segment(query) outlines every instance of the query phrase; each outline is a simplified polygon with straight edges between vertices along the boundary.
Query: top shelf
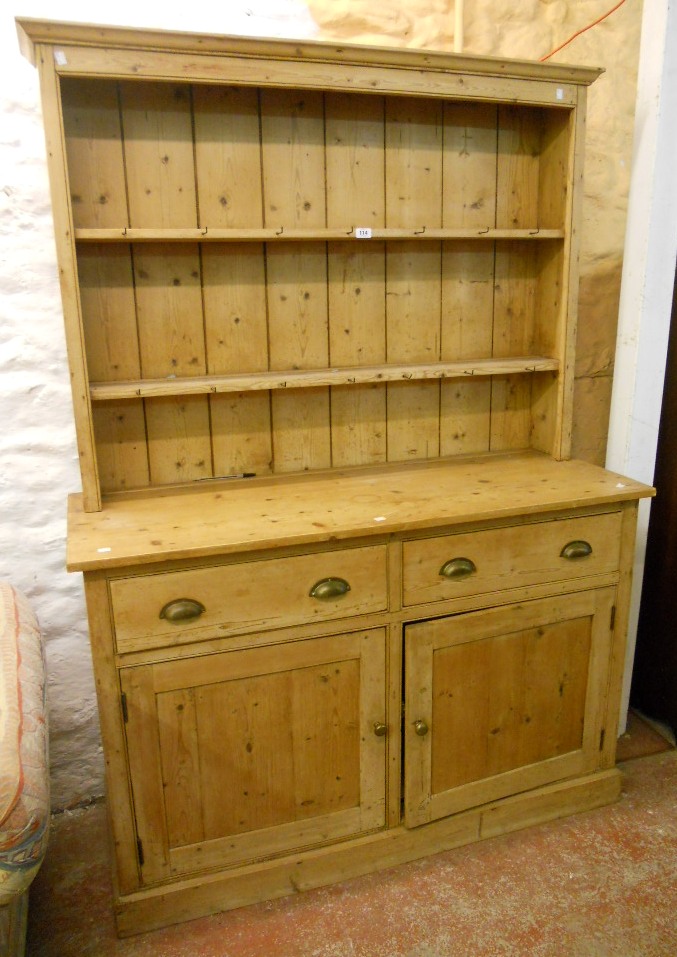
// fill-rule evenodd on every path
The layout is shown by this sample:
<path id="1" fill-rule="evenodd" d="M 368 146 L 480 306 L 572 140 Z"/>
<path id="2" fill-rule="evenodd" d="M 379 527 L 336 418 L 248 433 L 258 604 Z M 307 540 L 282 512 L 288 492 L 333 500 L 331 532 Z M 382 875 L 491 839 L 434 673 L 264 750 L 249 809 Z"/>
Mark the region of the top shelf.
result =
<path id="1" fill-rule="evenodd" d="M 430 240 L 451 240 L 478 239 L 487 241 L 502 240 L 553 240 L 563 239 L 565 234 L 563 229 L 541 229 L 537 227 L 524 229 L 474 228 L 430 228 L 422 226 L 407 228 L 370 228 L 351 226 L 324 228 L 287 228 L 283 226 L 260 228 L 212 228 L 208 226 L 197 228 L 139 228 L 127 227 L 105 228 L 75 228 L 75 239 L 79 242 L 107 243 L 112 242 L 131 243 L 158 242 L 284 242 L 307 241 Z"/>

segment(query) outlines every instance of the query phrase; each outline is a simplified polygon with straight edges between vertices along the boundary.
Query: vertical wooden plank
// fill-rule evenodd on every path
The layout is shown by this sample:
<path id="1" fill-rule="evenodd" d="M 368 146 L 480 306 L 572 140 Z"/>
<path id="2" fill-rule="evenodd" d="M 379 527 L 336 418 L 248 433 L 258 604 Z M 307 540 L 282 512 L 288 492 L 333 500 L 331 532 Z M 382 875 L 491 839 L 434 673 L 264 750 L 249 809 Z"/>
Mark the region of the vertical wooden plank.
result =
<path id="1" fill-rule="evenodd" d="M 273 393 L 272 410 L 273 432 L 273 460 L 275 472 L 289 472 L 328 468 L 331 464 L 331 452 L 328 421 L 329 417 L 327 388 L 311 388 L 300 390 L 280 391 Z"/>
<path id="2" fill-rule="evenodd" d="M 422 719 L 429 727 L 434 717 L 436 701 L 431 701 L 432 687 L 434 642 L 431 629 L 424 625 L 415 624 L 404 627 L 404 654 L 405 658 L 404 675 L 404 712 L 402 720 L 403 735 L 404 799 L 404 822 L 406 826 L 414 826 L 431 820 L 430 798 L 433 769 L 431 739 L 435 736 L 428 734 L 420 738 L 415 732 L 415 723 Z"/>
<path id="3" fill-rule="evenodd" d="M 61 82 L 61 89 L 69 183 L 74 227 L 123 227 L 128 225 L 128 218 L 120 116 L 117 85 L 114 81 L 94 80 L 86 82 L 65 77 Z"/>
<path id="4" fill-rule="evenodd" d="M 234 374 L 245 369 L 252 372 L 267 370 L 269 366 L 266 315 L 265 271 L 262 244 L 202 244 L 202 273 L 206 336 L 207 370 L 211 374 Z"/>
<path id="5" fill-rule="evenodd" d="M 445 242 L 443 246 L 442 275 L 441 360 L 454 360 L 488 357 L 492 354 L 494 279 L 494 248 L 479 242 Z M 470 377 L 466 380 L 442 381 L 441 387 L 440 455 L 448 455 L 480 452 L 489 450 L 491 381 L 487 379 Z"/>
<path id="6" fill-rule="evenodd" d="M 78 271 L 83 327 L 90 380 L 100 382 L 136 379 L 140 376 L 140 361 L 135 308 L 131 254 L 129 245 L 112 245 L 88 244 L 81 247 L 78 254 Z"/>
<path id="7" fill-rule="evenodd" d="M 89 572 L 84 574 L 85 595 L 102 741 L 105 755 L 104 770 L 106 785 L 106 807 L 111 837 L 111 850 L 114 855 L 117 889 L 119 894 L 128 894 L 138 890 L 140 881 L 138 857 L 136 843 L 136 824 L 130 779 L 125 729 L 120 698 L 120 683 L 116 657 L 116 644 L 112 624 L 107 580 L 104 573 Z"/>
<path id="8" fill-rule="evenodd" d="M 493 346 L 493 356 L 497 358 L 532 354 L 535 347 L 534 318 L 537 289 L 537 248 L 535 244 L 515 242 L 498 242 L 496 246 Z"/>
<path id="9" fill-rule="evenodd" d="M 561 241 L 539 243 L 536 252 L 536 279 L 534 349 L 536 354 L 556 357 L 565 362 L 565 334 L 566 319 L 563 296 L 565 247 Z M 535 375 L 532 385 L 532 427 L 531 447 L 558 458 L 561 441 L 561 419 L 566 375 Z"/>
<path id="10" fill-rule="evenodd" d="M 560 755 L 583 748 L 586 699 L 589 678 L 588 667 L 590 659 L 592 631 L 592 618 L 585 617 L 552 626 L 549 644 L 552 646 L 551 657 L 556 663 L 553 673 L 553 687 L 544 689 L 538 712 L 552 722 L 551 747 L 546 749 L 546 754 Z M 537 666 L 534 683 L 537 675 L 544 674 L 544 669 Z M 553 708 L 551 702 L 559 697 L 558 707 Z M 546 699 L 550 695 L 550 704 Z"/>
<path id="11" fill-rule="evenodd" d="M 563 229 L 568 221 L 567 209 L 569 204 L 569 179 L 571 164 L 571 139 L 573 135 L 573 110 L 545 109 L 541 109 L 541 143 L 540 150 L 538 200 L 539 224 L 540 228 Z"/>
<path id="12" fill-rule="evenodd" d="M 323 96 L 320 92 L 270 89 L 261 91 L 261 123 L 263 180 L 265 201 L 264 210 L 264 222 L 266 226 L 306 227 L 323 227 L 326 223 L 324 124 Z"/>
<path id="13" fill-rule="evenodd" d="M 534 352 L 534 321 L 537 281 L 537 248 L 532 244 L 514 242 L 496 243 L 493 349 L 494 357 L 529 355 Z M 528 374 L 506 377 L 493 377 L 492 382 L 491 451 L 529 448 L 532 428 L 531 395 L 532 379 Z"/>
<path id="14" fill-rule="evenodd" d="M 536 348 L 540 354 L 560 357 L 562 371 L 558 377 L 544 376 L 535 379 L 532 390 L 533 428 L 531 446 L 557 458 L 561 457 L 564 434 L 570 435 L 570 429 L 563 430 L 566 398 L 572 377 L 567 367 L 571 360 L 568 352 L 567 317 L 566 308 L 573 234 L 571 226 L 572 214 L 572 185 L 574 177 L 574 155 L 573 146 L 575 127 L 573 111 L 542 109 L 541 153 L 539 167 L 539 223 L 540 227 L 565 229 L 565 238 L 562 242 L 542 244 L 539 248 L 538 285 L 535 318 Z"/>
<path id="15" fill-rule="evenodd" d="M 553 454 L 556 458 L 567 459 L 571 454 L 576 343 L 578 314 L 578 265 L 582 214 L 583 184 L 583 166 L 585 142 L 587 91 L 585 87 L 579 87 L 577 93 L 577 105 L 572 122 L 573 130 L 570 142 L 569 167 L 569 182 L 565 227 L 568 231 L 568 240 L 565 244 L 563 268 L 564 281 L 562 297 L 566 320 L 562 331 L 560 365 L 561 394 L 558 427 L 559 433 L 553 442 Z"/>
<path id="16" fill-rule="evenodd" d="M 198 250 L 190 244 L 149 244 L 135 249 L 134 262 L 142 375 L 146 377 L 188 376 L 205 374 L 206 368 Z M 157 485 L 207 477 L 212 474 L 208 400 L 206 395 L 145 400 L 151 481 Z"/>
<path id="17" fill-rule="evenodd" d="M 364 830 L 384 826 L 386 822 L 386 787 L 387 777 L 386 764 L 387 742 L 373 731 L 377 722 L 388 721 L 386 698 L 386 631 L 381 627 L 352 636 L 357 656 L 354 672 L 355 684 L 354 690 L 359 699 L 358 704 L 357 721 L 359 726 L 356 771 L 359 778 L 359 784 L 356 803 L 360 808 L 360 827 Z M 398 738 L 396 728 L 392 728 L 393 748 Z"/>
<path id="18" fill-rule="evenodd" d="M 198 85 L 193 90 L 195 137 L 195 156 L 200 226 L 206 227 L 254 227 L 263 225 L 260 125 L 257 91 L 253 88 L 213 87 Z M 202 265 L 207 365 L 209 374 L 225 374 L 245 370 L 258 371 L 268 369 L 268 355 L 264 248 L 262 244 L 246 245 L 205 244 L 202 248 Z M 211 396 L 209 401 L 215 475 L 269 472 L 271 467 L 270 398 L 265 392 Z"/>
<path id="19" fill-rule="evenodd" d="M 556 391 L 548 383 L 538 387 L 535 421 L 537 426 L 544 414 L 546 426 L 535 430 L 532 446 L 561 459 L 569 458 L 571 445 L 578 295 L 578 252 L 580 240 L 583 152 L 585 136 L 586 90 L 580 87 L 577 96 L 578 101 L 576 110 L 552 116 L 547 112 L 548 122 L 544 136 L 543 155 L 541 160 L 539 205 L 543 224 L 559 222 L 565 231 L 560 254 L 553 258 L 544 250 L 542 255 L 547 266 L 540 269 L 542 297 L 547 303 L 549 283 L 559 296 L 557 309 L 540 319 L 540 310 L 537 314 L 537 327 L 540 340 L 548 343 L 548 335 L 561 362 Z M 557 195 L 559 182 L 565 183 Z"/>
<path id="20" fill-rule="evenodd" d="M 346 93 L 326 93 L 326 158 L 327 226 L 348 226 L 381 227 L 385 225 L 384 101 L 382 97 L 371 97 Z"/>
<path id="21" fill-rule="evenodd" d="M 399 622 L 388 626 L 387 631 L 385 686 L 386 691 L 388 732 L 387 739 L 387 773 L 386 777 L 387 793 L 386 826 L 397 827 L 402 821 L 403 743 L 402 713 L 404 660 L 403 649 L 403 628 Z M 401 543 L 390 543 L 389 548 L 389 569 L 392 573 L 391 577 L 391 610 L 400 607 L 401 589 L 401 577 L 398 573 L 401 568 Z M 395 589 L 397 598 L 393 600 Z"/>
<path id="22" fill-rule="evenodd" d="M 490 451 L 502 451 L 526 449 L 530 447 L 530 442 L 532 423 L 531 394 L 532 380 L 529 374 L 504 377 L 494 377 L 492 381 L 491 402 L 491 430 Z"/>
<path id="23" fill-rule="evenodd" d="M 330 243 L 328 269 L 329 354 L 331 366 L 340 367 L 360 366 L 383 363 L 386 357 L 385 326 L 385 258 L 384 243 L 376 243 L 367 247 L 348 243 Z"/>
<path id="24" fill-rule="evenodd" d="M 482 230 L 496 225 L 497 135 L 497 107 L 492 104 L 446 103 L 444 109 L 443 198 L 443 225 L 450 228 L 475 227 Z M 493 294 L 494 248 L 472 243 L 444 243 L 442 257 L 442 337 L 441 359 L 447 360 L 491 356 Z M 440 454 L 447 455 L 486 451 L 489 447 L 491 382 L 487 379 L 441 382 L 441 403 Z"/>
<path id="25" fill-rule="evenodd" d="M 203 797 L 201 792 L 199 771 L 200 767 L 194 689 L 188 688 L 159 694 L 157 698 L 158 728 L 159 732 L 163 789 L 169 848 L 195 842 L 205 839 L 202 818 Z"/>
<path id="26" fill-rule="evenodd" d="M 439 648 L 434 651 L 433 685 L 432 692 L 434 728 L 443 728 L 445 733 L 432 735 L 431 791 L 436 794 L 471 781 L 480 780 L 486 773 L 490 735 L 490 697 L 488 693 L 492 646 L 486 641 L 465 643 L 448 648 Z"/>
<path id="27" fill-rule="evenodd" d="M 83 246 L 78 253 L 78 269 L 83 327 L 90 379 L 94 381 L 134 380 L 140 378 L 140 360 L 136 321 L 131 253 L 128 245 L 105 246 L 96 244 Z M 146 486 L 149 480 L 143 401 L 139 400 L 93 405 L 93 419 L 101 485 L 104 491 Z"/>
<path id="28" fill-rule="evenodd" d="M 189 85 L 158 83 L 136 83 L 128 81 L 120 84 L 130 218 L 130 225 L 134 227 L 197 227 L 195 177 L 190 92 Z"/>
<path id="29" fill-rule="evenodd" d="M 128 722 L 126 726 L 129 768 L 133 791 L 137 834 L 143 845 L 144 862 L 141 868 L 143 883 L 153 883 L 170 877 L 168 842 L 164 804 L 162 797 L 162 779 L 161 760 L 157 727 L 157 710 L 152 665 L 124 669 L 120 671 L 121 686 L 127 700 Z"/>
<path id="30" fill-rule="evenodd" d="M 497 131 L 497 109 L 494 104 L 472 103 L 444 103 L 443 195 L 443 226 L 450 228 L 493 228 L 496 223 Z"/>
<path id="31" fill-rule="evenodd" d="M 210 397 L 210 412 L 215 476 L 269 474 L 272 469 L 272 450 L 270 396 L 269 392 L 242 392 Z"/>
<path id="32" fill-rule="evenodd" d="M 324 243 L 294 243 L 293 246 L 271 246 L 268 250 L 268 279 L 270 359 L 270 368 L 274 370 L 323 368 L 328 364 L 328 337 L 326 248 Z"/>
<path id="33" fill-rule="evenodd" d="M 193 89 L 195 141 L 195 153 L 199 222 L 202 227 L 250 228 L 263 226 L 262 191 L 258 95 L 256 89 L 197 85 Z"/>
<path id="34" fill-rule="evenodd" d="M 91 405 L 79 300 L 76 257 L 66 164 L 66 147 L 63 129 L 59 79 L 56 74 L 52 47 L 37 45 L 35 51 L 36 61 L 39 65 L 41 101 L 46 140 L 48 166 L 61 290 L 77 440 L 83 487 L 83 504 L 86 511 L 101 510 L 101 497 Z"/>
<path id="35" fill-rule="evenodd" d="M 440 359 L 441 286 L 440 243 L 397 242 L 388 250 L 387 311 L 387 358 L 389 362 L 433 362 Z"/>
<path id="36" fill-rule="evenodd" d="M 293 247 L 271 246 L 268 250 L 268 298 L 270 367 L 276 370 L 321 368 L 328 365 L 328 329 L 325 244 L 315 243 L 294 243 Z M 331 464 L 329 392 L 328 387 L 307 390 L 277 391 L 272 394 L 273 448 L 274 470 L 283 472 L 327 467 Z"/>
<path id="37" fill-rule="evenodd" d="M 601 721 L 604 732 L 604 739 L 600 757 L 600 765 L 604 768 L 611 768 L 615 765 L 616 747 L 624 677 L 629 607 L 631 600 L 638 512 L 638 502 L 624 503 L 622 516 L 620 554 L 620 576 L 616 593 L 609 599 L 615 606 L 613 626 L 611 620 L 602 624 L 609 626 L 606 634 L 602 638 L 603 644 L 608 643 L 608 686 L 604 697 Z"/>
<path id="38" fill-rule="evenodd" d="M 294 763 L 294 804 L 296 821 L 360 806 L 360 660 L 354 659 L 332 662 L 312 667 L 295 669 L 292 675 L 292 731 Z"/>
<path id="39" fill-rule="evenodd" d="M 131 226 L 162 227 L 197 226 L 197 218 L 190 87 L 186 85 L 121 83 L 121 99 Z M 134 260 L 142 373 L 144 377 L 198 375 L 206 372 L 198 250 L 194 246 L 154 244 L 135 250 Z M 207 396 L 153 399 L 145 402 L 151 483 L 162 484 L 207 477 L 213 474 Z"/>
<path id="40" fill-rule="evenodd" d="M 440 455 L 447 456 L 483 452 L 489 450 L 491 381 L 483 379 L 470 377 L 467 381 L 458 379 L 441 383 L 440 420 Z"/>
<path id="41" fill-rule="evenodd" d="M 372 384 L 363 384 L 331 387 L 331 459 L 333 467 L 340 468 L 362 465 L 379 464 L 386 461 L 386 391 L 384 385 Z"/>
<path id="42" fill-rule="evenodd" d="M 70 191 L 74 225 L 78 227 L 123 227 L 129 224 L 126 191 L 120 112 L 117 83 L 110 81 L 81 82 L 66 77 L 61 83 Z M 78 269 L 84 337 L 90 380 L 138 379 L 140 369 L 133 289 L 130 247 L 82 246 L 78 251 Z M 149 481 L 143 403 L 139 401 L 92 406 L 92 417 L 97 453 L 99 478 L 103 492 L 145 486 Z"/>
<path id="43" fill-rule="evenodd" d="M 294 764 L 291 760 L 293 735 L 293 714 L 290 675 L 283 672 L 239 679 L 196 688 L 196 701 L 200 746 L 200 773 L 204 806 L 204 829 L 206 840 L 272 826 L 295 819 L 294 790 Z M 228 789 L 224 794 L 224 782 L 228 782 Z"/>
<path id="44" fill-rule="evenodd" d="M 261 126 L 265 224 L 283 227 L 323 227 L 326 223 L 324 107 L 322 94 L 310 91 L 263 90 L 261 94 Z M 295 244 L 291 247 L 271 246 L 267 249 L 270 361 L 271 369 L 324 367 L 328 364 L 326 247 L 322 244 Z M 330 466 L 330 414 L 328 389 L 272 394 L 273 454 L 274 471 L 284 472 Z"/>
<path id="45" fill-rule="evenodd" d="M 439 439 L 440 419 L 439 399 L 440 395 L 439 382 L 398 382 L 387 384 L 387 429 L 388 461 L 418 460 L 438 457 L 440 445 Z"/>
<path id="46" fill-rule="evenodd" d="M 387 258 L 387 358 L 389 362 L 436 362 L 440 355 L 441 270 L 440 243 L 403 242 L 391 245 Z M 440 431 L 440 387 L 437 381 L 414 381 L 401 383 L 389 383 L 387 387 L 387 453 L 389 461 L 437 457 L 439 453 Z"/>
<path id="47" fill-rule="evenodd" d="M 365 246 L 347 243 L 330 243 L 328 265 L 329 288 L 328 293 L 330 364 L 334 367 L 379 364 L 385 362 L 385 252 L 383 243 Z M 383 385 L 353 385 L 331 389 L 332 461 L 335 467 L 381 463 L 386 460 L 386 393 Z"/>
<path id="48" fill-rule="evenodd" d="M 202 375 L 206 372 L 205 346 L 203 330 L 199 256 L 196 249 L 192 244 L 151 244 L 140 245 L 134 249 L 134 274 L 136 286 L 137 312 L 142 377 L 150 378 L 179 377 Z"/>
<path id="49" fill-rule="evenodd" d="M 260 371 L 268 368 L 268 341 L 266 315 L 265 269 L 262 244 L 204 244 L 202 248 L 202 266 L 207 368 L 208 374 L 229 374 L 243 370 Z M 251 393 L 210 396 L 211 425 L 215 475 L 230 475 L 245 472 L 264 473 L 270 471 L 272 451 L 270 428 L 270 401 L 268 393 Z"/>
<path id="50" fill-rule="evenodd" d="M 390 227 L 440 227 L 442 220 L 442 105 L 435 101 L 424 101 L 413 98 L 388 98 L 386 102 L 386 224 Z M 406 242 L 391 245 L 387 253 L 387 360 L 404 362 L 437 361 L 440 352 L 441 276 L 441 244 Z M 387 388 L 387 426 L 388 460 L 393 461 L 439 456 L 439 413 L 440 391 L 438 382 L 390 383 Z"/>
<path id="51" fill-rule="evenodd" d="M 538 205 L 539 197 L 539 165 L 541 126 L 541 111 L 537 108 L 517 107 L 502 104 L 498 109 L 497 223 L 497 228 L 536 228 L 540 226 Z"/>
<path id="52" fill-rule="evenodd" d="M 380 97 L 367 97 L 341 93 L 326 93 L 326 132 L 327 226 L 376 227 L 385 225 L 384 100 Z M 383 243 L 367 245 L 331 243 L 328 248 L 330 363 L 339 367 L 383 362 L 385 358 L 385 251 Z M 386 395 L 384 386 L 335 387 L 331 392 L 331 425 L 332 463 L 337 467 L 384 462 L 386 457 Z"/>
<path id="53" fill-rule="evenodd" d="M 521 726 L 524 719 L 524 707 L 525 683 L 528 679 L 525 672 L 526 637 L 524 630 L 493 637 L 484 642 L 488 646 L 489 665 L 485 693 L 488 699 L 488 712 L 486 765 L 482 777 L 496 775 L 518 766 L 521 740 Z"/>
<path id="54" fill-rule="evenodd" d="M 151 483 L 155 485 L 179 483 L 207 478 L 213 475 L 209 426 L 209 411 L 205 396 L 187 396 L 179 399 L 171 398 L 156 398 L 145 400 Z"/>
<path id="55" fill-rule="evenodd" d="M 442 144 L 443 116 L 441 102 L 407 97 L 386 99 L 386 158 L 385 167 L 386 189 L 386 226 L 403 228 L 440 227 L 442 223 Z"/>
<path id="56" fill-rule="evenodd" d="M 96 439 L 99 475 L 102 491 L 107 492 L 143 488 L 149 485 L 149 473 L 148 450 L 144 408 L 141 400 L 126 400 L 94 405 L 92 411 L 94 432 Z"/>

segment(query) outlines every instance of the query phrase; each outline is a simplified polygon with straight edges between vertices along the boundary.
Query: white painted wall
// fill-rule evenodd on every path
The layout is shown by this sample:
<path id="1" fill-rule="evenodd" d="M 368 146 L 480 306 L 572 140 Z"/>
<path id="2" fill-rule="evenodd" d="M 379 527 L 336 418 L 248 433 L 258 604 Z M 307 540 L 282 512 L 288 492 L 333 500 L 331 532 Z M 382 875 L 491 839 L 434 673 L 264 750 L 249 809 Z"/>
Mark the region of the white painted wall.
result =
<path id="1" fill-rule="evenodd" d="M 303 0 L 232 0 L 218 5 L 208 0 L 192 0 L 188 19 L 185 6 L 124 1 L 93 6 L 83 0 L 62 0 L 57 4 L 43 0 L 9 0 L 0 13 L 0 411 L 0 577 L 9 579 L 29 596 L 45 634 L 47 651 L 53 807 L 67 806 L 103 794 L 103 768 L 81 577 L 64 572 L 66 494 L 80 489 L 53 234 L 36 70 L 19 54 L 14 21 L 17 16 L 222 33 L 307 37 L 317 32 Z"/>
<path id="2" fill-rule="evenodd" d="M 677 251 L 677 191 L 675 184 L 677 147 L 677 3 L 673 0 L 655 0 L 644 7 L 642 28 L 632 168 L 619 315 L 618 337 L 606 467 L 649 484 L 653 482 L 660 420 Z M 646 499 L 640 506 L 620 731 L 625 727 L 630 690 L 650 508 Z"/>

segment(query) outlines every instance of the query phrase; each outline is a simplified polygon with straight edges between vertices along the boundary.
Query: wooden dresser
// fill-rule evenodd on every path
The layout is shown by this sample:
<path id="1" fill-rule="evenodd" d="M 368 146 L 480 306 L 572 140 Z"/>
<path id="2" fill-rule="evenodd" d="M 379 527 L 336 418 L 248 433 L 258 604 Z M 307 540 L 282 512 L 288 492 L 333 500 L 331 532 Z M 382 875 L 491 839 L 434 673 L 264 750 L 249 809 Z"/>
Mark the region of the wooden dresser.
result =
<path id="1" fill-rule="evenodd" d="M 39 66 L 83 490 L 69 502 L 68 567 L 84 574 L 106 764 L 119 933 L 126 934 L 345 878 L 611 801 L 621 789 L 614 758 L 637 504 L 652 489 L 570 458 L 577 289 L 577 252 L 586 90 L 597 70 L 428 52 L 181 34 L 20 20 L 23 50 Z"/>

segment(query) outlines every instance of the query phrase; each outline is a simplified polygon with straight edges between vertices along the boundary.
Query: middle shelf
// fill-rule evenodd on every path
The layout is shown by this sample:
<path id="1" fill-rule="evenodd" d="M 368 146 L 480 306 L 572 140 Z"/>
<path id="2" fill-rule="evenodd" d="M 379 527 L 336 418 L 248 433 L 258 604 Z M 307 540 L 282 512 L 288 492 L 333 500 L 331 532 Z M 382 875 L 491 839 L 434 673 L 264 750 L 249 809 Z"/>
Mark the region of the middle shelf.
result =
<path id="1" fill-rule="evenodd" d="M 213 375 L 189 377 L 172 377 L 140 380 L 90 383 L 91 400 L 98 402 L 133 398 L 292 389 L 411 380 L 446 379 L 559 371 L 558 359 L 541 356 L 523 356 L 502 359 L 482 359 L 448 362 L 378 365 L 363 367 L 329 368 L 310 370 L 281 370 L 232 375 Z"/>
<path id="2" fill-rule="evenodd" d="M 104 228 L 76 228 L 74 234 L 77 242 L 97 243 L 112 242 L 124 243 L 181 242 L 263 242 L 346 241 L 367 242 L 371 240 L 447 240 L 480 239 L 485 241 L 502 240 L 557 240 L 565 238 L 564 229 L 542 228 L 536 225 L 528 228 L 496 228 L 492 226 L 472 228 L 446 228 L 429 227 L 424 224 L 406 228 L 361 226 L 357 225 L 326 228 L 299 228 L 280 226 L 248 228 L 195 227 L 155 228 L 121 226 Z"/>

